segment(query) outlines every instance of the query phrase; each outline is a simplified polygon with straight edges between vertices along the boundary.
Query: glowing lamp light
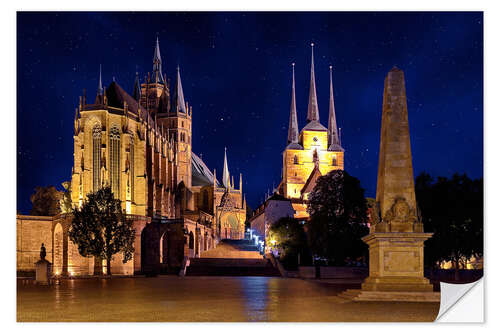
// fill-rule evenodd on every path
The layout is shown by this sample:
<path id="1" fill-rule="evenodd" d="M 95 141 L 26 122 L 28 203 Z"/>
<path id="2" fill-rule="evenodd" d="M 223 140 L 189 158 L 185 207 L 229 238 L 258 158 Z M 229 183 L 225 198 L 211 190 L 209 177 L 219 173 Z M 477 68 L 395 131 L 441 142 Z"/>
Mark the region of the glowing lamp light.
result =
<path id="1" fill-rule="evenodd" d="M 271 244 L 274 245 L 276 244 L 276 240 L 274 238 L 272 241 L 271 239 Z"/>

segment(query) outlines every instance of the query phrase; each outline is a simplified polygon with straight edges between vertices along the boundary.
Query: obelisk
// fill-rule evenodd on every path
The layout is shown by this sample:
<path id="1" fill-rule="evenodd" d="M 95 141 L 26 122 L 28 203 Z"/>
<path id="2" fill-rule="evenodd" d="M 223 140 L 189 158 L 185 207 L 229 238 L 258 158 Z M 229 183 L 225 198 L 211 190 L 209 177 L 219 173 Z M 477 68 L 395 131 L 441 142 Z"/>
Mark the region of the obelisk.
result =
<path id="1" fill-rule="evenodd" d="M 369 245 L 369 276 L 362 285 L 362 290 L 359 296 L 361 301 L 364 297 L 381 300 L 434 301 L 439 301 L 439 293 L 432 293 L 433 287 L 423 274 L 423 242 L 432 236 L 432 233 L 424 233 L 422 223 L 418 213 L 414 185 L 404 74 L 402 70 L 395 67 L 386 75 L 384 89 L 380 146 L 376 201 L 376 207 L 370 229 L 370 234 L 364 237 L 363 241 Z"/>

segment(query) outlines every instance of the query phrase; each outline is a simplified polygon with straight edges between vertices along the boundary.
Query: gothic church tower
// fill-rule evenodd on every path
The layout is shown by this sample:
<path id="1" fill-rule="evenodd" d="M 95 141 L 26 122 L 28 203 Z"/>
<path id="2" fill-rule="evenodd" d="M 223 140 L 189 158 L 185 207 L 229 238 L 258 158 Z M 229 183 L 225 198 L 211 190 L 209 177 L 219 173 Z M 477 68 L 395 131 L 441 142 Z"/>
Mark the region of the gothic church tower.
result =
<path id="1" fill-rule="evenodd" d="M 316 89 L 314 62 L 314 44 L 311 44 L 311 70 L 307 120 L 307 124 L 299 133 L 298 129 L 295 90 L 295 63 L 292 69 L 292 92 L 287 145 L 283 153 L 283 174 L 279 192 L 287 198 L 292 199 L 292 204 L 296 212 L 295 218 L 307 218 L 306 204 L 309 194 L 315 186 L 316 180 L 319 176 L 324 175 L 333 170 L 344 168 L 344 151 L 340 143 L 336 121 L 333 90 L 332 69 L 330 65 L 330 93 L 328 127 L 324 127 L 320 122 L 319 110 Z"/>

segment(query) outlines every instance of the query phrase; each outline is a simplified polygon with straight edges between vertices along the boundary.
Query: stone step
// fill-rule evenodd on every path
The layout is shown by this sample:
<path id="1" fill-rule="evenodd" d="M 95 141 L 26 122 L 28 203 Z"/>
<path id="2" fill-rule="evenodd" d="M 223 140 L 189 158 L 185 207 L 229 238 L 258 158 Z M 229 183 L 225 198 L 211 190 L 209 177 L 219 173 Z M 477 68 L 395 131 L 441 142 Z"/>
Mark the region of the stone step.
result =
<path id="1" fill-rule="evenodd" d="M 189 266 L 186 272 L 186 276 L 280 276 L 279 272 L 272 268 L 264 267 L 200 267 L 193 267 Z"/>
<path id="2" fill-rule="evenodd" d="M 268 265 L 268 259 L 255 259 L 233 258 L 190 258 L 190 266 L 213 266 L 222 267 L 226 266 L 233 267 L 243 267 L 262 266 L 264 267 Z"/>
<path id="3" fill-rule="evenodd" d="M 272 266 L 271 262 L 267 259 L 233 259 L 211 258 L 194 258 L 190 260 L 190 264 L 187 268 L 186 275 L 191 276 L 281 276 L 278 270 Z"/>
<path id="4" fill-rule="evenodd" d="M 436 292 L 390 292 L 370 291 L 350 289 L 345 291 L 337 296 L 345 299 L 349 299 L 353 301 L 375 301 L 400 302 L 440 302 L 440 294 Z"/>

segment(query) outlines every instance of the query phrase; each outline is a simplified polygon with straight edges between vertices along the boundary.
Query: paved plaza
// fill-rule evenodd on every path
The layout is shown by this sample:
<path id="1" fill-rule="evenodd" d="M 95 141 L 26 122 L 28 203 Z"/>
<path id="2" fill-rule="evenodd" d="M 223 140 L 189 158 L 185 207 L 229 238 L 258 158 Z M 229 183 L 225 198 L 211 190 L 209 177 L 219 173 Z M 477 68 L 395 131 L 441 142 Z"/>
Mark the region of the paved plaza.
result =
<path id="1" fill-rule="evenodd" d="M 273 321 L 324 322 L 353 321 L 433 321 L 438 314 L 439 303 L 373 302 L 355 303 L 336 296 L 347 288 L 359 288 L 359 284 L 346 285 L 322 283 L 306 280 L 275 277 L 192 277 L 162 276 L 155 278 L 127 278 L 63 280 L 60 285 L 44 286 L 17 283 L 17 321 L 33 321 L 173 321 L 177 322 L 194 321 L 220 322 L 224 321 L 243 322 Z"/>

